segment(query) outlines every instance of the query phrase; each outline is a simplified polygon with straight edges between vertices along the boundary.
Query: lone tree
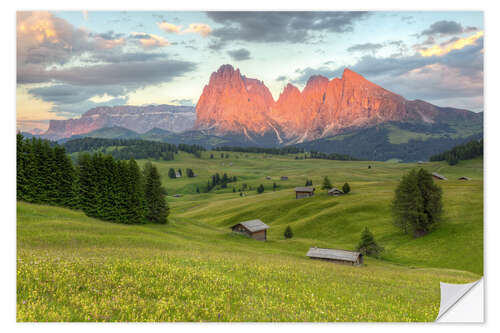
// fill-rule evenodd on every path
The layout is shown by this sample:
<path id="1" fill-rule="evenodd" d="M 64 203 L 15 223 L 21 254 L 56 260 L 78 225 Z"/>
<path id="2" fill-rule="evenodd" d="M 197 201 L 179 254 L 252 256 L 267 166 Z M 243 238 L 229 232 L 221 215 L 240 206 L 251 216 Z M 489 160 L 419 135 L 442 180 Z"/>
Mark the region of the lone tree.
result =
<path id="1" fill-rule="evenodd" d="M 176 178 L 176 173 L 174 169 L 172 168 L 170 168 L 168 172 L 169 179 L 170 178 Z"/>
<path id="2" fill-rule="evenodd" d="M 293 232 L 290 226 L 287 226 L 287 227 L 284 232 L 284 235 L 285 239 L 289 239 L 293 237 Z"/>
<path id="3" fill-rule="evenodd" d="M 167 218 L 169 214 L 169 208 L 166 201 L 161 184 L 160 176 L 155 166 L 151 162 L 147 162 L 144 167 L 144 177 L 145 181 L 144 186 L 144 192 L 146 207 L 146 211 L 145 216 L 147 220 L 154 223 L 165 224 L 167 223 Z"/>
<path id="4" fill-rule="evenodd" d="M 342 192 L 343 190 L 344 194 L 348 194 L 350 191 L 350 186 L 347 182 L 345 183 L 344 184 L 342 188 Z"/>
<path id="5" fill-rule="evenodd" d="M 333 186 L 332 185 L 328 177 L 329 176 L 325 176 L 323 180 L 322 189 L 327 190 L 333 189 L 332 188 Z"/>
<path id="6" fill-rule="evenodd" d="M 356 249 L 361 253 L 364 255 L 372 256 L 376 256 L 376 257 L 384 250 L 383 247 L 379 246 L 376 242 L 373 235 L 366 226 L 361 235 L 361 238 Z"/>
<path id="7" fill-rule="evenodd" d="M 305 187 L 306 186 L 312 186 L 313 185 L 312 180 L 306 179 Z"/>
<path id="8" fill-rule="evenodd" d="M 414 169 L 404 176 L 395 191 L 395 196 L 392 205 L 394 224 L 398 227 L 405 233 L 409 233 L 416 237 L 422 236 L 433 230 L 441 220 L 442 214 L 442 189 L 434 183 L 432 176 L 428 171 L 421 169 L 418 171 Z"/>
<path id="9" fill-rule="evenodd" d="M 257 192 L 259 194 L 260 194 L 264 192 L 264 187 L 262 183 L 259 187 L 258 185 Z"/>

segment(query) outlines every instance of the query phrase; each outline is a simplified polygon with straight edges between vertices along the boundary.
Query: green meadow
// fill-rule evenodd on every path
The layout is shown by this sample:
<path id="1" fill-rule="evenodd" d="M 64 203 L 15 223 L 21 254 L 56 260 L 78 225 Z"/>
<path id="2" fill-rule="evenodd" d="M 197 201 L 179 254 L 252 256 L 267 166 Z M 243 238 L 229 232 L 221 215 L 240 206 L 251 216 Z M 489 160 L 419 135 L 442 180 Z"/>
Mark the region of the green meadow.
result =
<path id="1" fill-rule="evenodd" d="M 161 174 L 171 212 L 168 225 L 121 225 L 88 218 L 81 211 L 23 203 L 17 204 L 17 321 L 434 321 L 439 310 L 439 282 L 464 283 L 477 280 L 483 273 L 483 161 L 479 159 L 461 162 L 453 167 L 441 162 L 418 164 L 382 162 L 295 159 L 295 155 L 274 155 L 228 152 L 230 158 L 221 158 L 221 152 L 204 152 L 201 159 L 181 152 L 174 161 L 154 162 Z M 438 229 L 423 237 L 415 239 L 400 232 L 392 223 L 390 206 L 398 179 L 415 166 L 445 175 L 449 180 L 439 182 L 443 189 L 444 220 Z M 380 259 L 366 258 L 364 266 L 354 267 L 307 259 L 304 254 L 313 246 L 354 250 L 366 225 L 385 249 Z M 259 218 L 270 226 L 267 242 L 259 242 L 230 232 L 229 227 L 239 222 Z M 228 184 L 228 188 L 204 193 L 207 181 L 216 172 L 237 177 L 237 182 Z M 332 198 L 320 189 L 323 176 L 328 176 L 334 185 L 339 188 L 347 181 L 351 187 L 351 194 Z M 296 200 L 293 188 L 304 184 L 310 178 L 317 190 L 315 197 Z M 198 177 L 171 179 L 167 176 L 169 168 L 193 169 Z M 284 240 L 283 232 L 290 224 L 295 237 Z M 257 194 L 256 189 L 262 183 L 265 188 L 264 194 Z M 238 194 L 244 183 L 253 189 Z M 471 177 L 471 181 L 458 181 L 459 176 Z M 280 176 L 287 176 L 289 180 L 281 181 Z M 273 181 L 279 187 L 273 192 Z"/>

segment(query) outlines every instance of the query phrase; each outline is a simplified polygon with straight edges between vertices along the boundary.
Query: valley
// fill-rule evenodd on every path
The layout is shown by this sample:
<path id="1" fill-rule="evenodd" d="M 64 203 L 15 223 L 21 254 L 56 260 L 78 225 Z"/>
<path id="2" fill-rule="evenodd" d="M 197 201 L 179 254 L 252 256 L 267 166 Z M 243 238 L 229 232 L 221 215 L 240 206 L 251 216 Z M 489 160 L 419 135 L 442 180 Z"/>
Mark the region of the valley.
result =
<path id="1" fill-rule="evenodd" d="M 475 281 L 483 274 L 483 192 L 482 159 L 463 161 L 452 167 L 441 161 L 422 164 L 362 161 L 297 160 L 294 155 L 277 155 L 230 152 L 204 151 L 200 159 L 181 151 L 173 161 L 154 162 L 160 172 L 171 211 L 168 225 L 122 225 L 91 219 L 80 212 L 55 207 L 18 203 L 18 321 L 73 321 L 316 321 L 433 321 L 439 309 L 439 282 L 460 283 Z M 415 239 L 402 233 L 392 224 L 390 205 L 398 179 L 415 166 L 448 176 L 449 181 L 438 182 L 444 193 L 444 220 L 437 230 L 424 237 Z M 380 259 L 367 257 L 363 267 L 346 266 L 307 259 L 304 254 L 313 246 L 354 250 L 364 226 L 368 226 L 385 250 Z M 266 243 L 230 233 L 230 225 L 257 217 L 270 226 Z M 216 172 L 237 176 L 237 182 L 207 193 L 195 193 Z M 329 197 L 320 187 L 323 176 L 328 176 L 337 187 L 348 181 L 352 192 L 342 197 Z M 317 190 L 315 197 L 296 200 L 293 188 L 302 185 L 310 178 Z M 171 179 L 167 176 L 169 168 L 192 168 L 198 177 Z M 295 236 L 287 241 L 282 234 L 288 224 L 293 230 Z M 236 191 L 245 184 L 250 188 L 242 198 Z M 265 188 L 264 194 L 257 194 L 256 189 L 262 183 Z M 456 180 L 465 174 L 471 181 Z M 271 189 L 274 181 L 278 186 L 275 192 Z"/>

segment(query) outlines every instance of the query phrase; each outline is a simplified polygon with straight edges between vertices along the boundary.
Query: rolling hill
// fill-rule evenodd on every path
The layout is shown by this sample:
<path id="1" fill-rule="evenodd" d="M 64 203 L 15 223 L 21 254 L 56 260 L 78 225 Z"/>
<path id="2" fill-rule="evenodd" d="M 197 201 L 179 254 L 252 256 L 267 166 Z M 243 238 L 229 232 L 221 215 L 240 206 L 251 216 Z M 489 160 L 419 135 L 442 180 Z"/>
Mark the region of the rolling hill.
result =
<path id="1" fill-rule="evenodd" d="M 439 308 L 439 282 L 462 283 L 477 280 L 483 273 L 483 159 L 464 161 L 452 167 L 443 162 L 416 164 L 364 161 L 296 160 L 294 155 L 273 155 L 229 152 L 229 157 L 221 158 L 220 153 L 207 151 L 199 158 L 181 152 L 175 161 L 155 162 L 168 193 L 167 200 L 171 209 L 168 225 L 127 226 L 99 221 L 85 216 L 78 211 L 18 202 L 17 246 L 18 256 L 18 321 L 343 321 L 434 321 Z M 402 233 L 392 225 L 390 206 L 395 187 L 402 174 L 417 166 L 443 174 L 451 180 L 439 183 L 444 193 L 444 221 L 438 229 L 427 236 L 415 239 Z M 365 226 L 369 227 L 385 251 L 380 259 L 367 258 L 363 267 L 354 267 L 309 260 L 304 256 L 310 246 L 354 249 Z M 258 217 L 270 226 L 266 243 L 231 234 L 229 227 L 234 223 Z M 238 181 L 225 189 L 217 188 L 208 193 L 196 193 L 216 171 L 237 176 Z M 343 197 L 329 197 L 318 187 L 326 174 L 336 187 L 348 181 L 353 192 Z M 313 198 L 296 200 L 293 191 L 294 186 L 303 186 L 306 179 L 311 179 L 318 192 Z M 167 176 L 169 168 L 192 168 L 198 177 L 171 179 Z M 285 240 L 282 233 L 288 224 L 294 230 L 294 239 Z M 259 195 L 255 190 L 261 183 L 266 191 Z M 240 197 L 239 191 L 247 183 L 246 196 Z M 465 174 L 471 181 L 456 180 Z M 282 175 L 289 176 L 287 181 L 279 180 Z M 271 190 L 274 182 L 278 185 L 277 191 Z"/>

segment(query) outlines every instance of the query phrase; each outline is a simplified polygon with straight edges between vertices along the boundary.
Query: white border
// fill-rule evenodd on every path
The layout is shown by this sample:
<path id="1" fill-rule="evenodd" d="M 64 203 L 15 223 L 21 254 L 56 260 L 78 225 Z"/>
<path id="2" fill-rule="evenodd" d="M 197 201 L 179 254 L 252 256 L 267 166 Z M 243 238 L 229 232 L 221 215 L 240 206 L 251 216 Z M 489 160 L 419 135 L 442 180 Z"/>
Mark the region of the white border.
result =
<path id="1" fill-rule="evenodd" d="M 142 330 L 170 330 L 188 331 L 202 329 L 214 332 L 253 332 L 257 330 L 277 330 L 289 332 L 300 332 L 306 329 L 311 330 L 329 332 L 340 329 L 366 329 L 372 332 L 379 332 L 407 330 L 452 330 L 456 332 L 468 332 L 483 329 L 499 328 L 498 303 L 494 295 L 499 295 L 499 280 L 498 249 L 500 242 L 495 240 L 500 236 L 498 205 L 498 193 L 500 174 L 497 170 L 500 164 L 497 152 L 500 146 L 499 135 L 500 121 L 499 88 L 499 50 L 500 16 L 495 5 L 496 1 L 426 0 L 411 2 L 409 6 L 402 0 L 372 1 L 346 1 L 340 2 L 312 0 L 298 2 L 286 1 L 253 0 L 242 3 L 232 0 L 226 0 L 163 2 L 147 0 L 136 1 L 122 0 L 113 4 L 104 1 L 90 0 L 79 2 L 69 2 L 65 0 L 47 0 L 43 1 L 24 0 L 2 2 L 0 23 L 3 31 L 1 59 L 2 109 L 0 131 L 2 145 L 1 184 L 2 222 L 2 235 L 1 250 L 3 262 L 0 286 L 2 290 L 0 326 L 5 330 L 66 332 L 70 328 L 72 332 L 103 331 L 117 331 L 124 332 Z M 15 61 L 16 44 L 15 33 L 15 11 L 33 9 L 81 10 L 84 5 L 86 10 L 483 10 L 485 19 L 485 212 L 485 315 L 486 325 L 470 324 L 382 324 L 366 323 L 344 324 L 155 324 L 16 324 L 15 319 L 15 304 L 16 298 L 15 277 L 15 244 L 16 240 L 15 207 L 15 85 L 16 80 Z M 488 258 L 493 259 L 488 265 Z"/>

